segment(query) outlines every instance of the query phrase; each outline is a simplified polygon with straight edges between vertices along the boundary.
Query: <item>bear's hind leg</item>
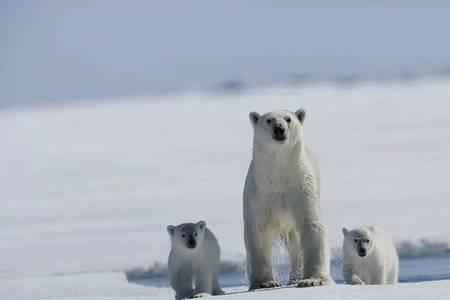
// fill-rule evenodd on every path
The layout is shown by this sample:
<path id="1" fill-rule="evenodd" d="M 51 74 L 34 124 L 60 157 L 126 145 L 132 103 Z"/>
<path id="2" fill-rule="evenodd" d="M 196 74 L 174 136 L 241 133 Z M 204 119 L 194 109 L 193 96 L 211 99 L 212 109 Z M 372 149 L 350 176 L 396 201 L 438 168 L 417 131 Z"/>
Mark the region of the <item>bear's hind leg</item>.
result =
<path id="1" fill-rule="evenodd" d="M 387 283 L 390 284 L 396 284 L 398 281 L 398 266 L 394 266 L 391 270 L 389 274 L 388 273 Z"/>
<path id="2" fill-rule="evenodd" d="M 224 295 L 225 293 L 221 288 L 219 284 L 218 278 L 218 274 L 215 274 L 213 280 L 213 284 L 212 295 Z"/>
<path id="3" fill-rule="evenodd" d="M 300 234 L 297 230 L 292 230 L 284 237 L 283 241 L 288 252 L 291 267 L 289 280 L 288 285 L 297 285 L 303 278 L 303 256 L 301 247 Z"/>

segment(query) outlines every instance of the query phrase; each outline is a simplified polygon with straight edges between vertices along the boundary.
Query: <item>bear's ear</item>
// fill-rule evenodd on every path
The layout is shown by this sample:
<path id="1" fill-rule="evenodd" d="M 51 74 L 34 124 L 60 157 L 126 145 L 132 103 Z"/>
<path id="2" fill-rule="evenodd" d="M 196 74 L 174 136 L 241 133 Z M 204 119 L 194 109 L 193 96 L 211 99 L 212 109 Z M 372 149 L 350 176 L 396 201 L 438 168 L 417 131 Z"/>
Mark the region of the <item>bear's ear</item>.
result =
<path id="1" fill-rule="evenodd" d="M 196 225 L 202 230 L 204 230 L 206 226 L 206 222 L 202 220 L 203 221 L 199 221 Z"/>
<path id="2" fill-rule="evenodd" d="M 296 111 L 295 114 L 300 122 L 302 125 L 303 123 L 305 118 L 306 112 L 304 109 L 300 109 Z"/>
<path id="3" fill-rule="evenodd" d="M 174 233 L 176 228 L 176 227 L 172 225 L 168 225 L 170 226 L 167 226 L 167 231 L 171 237 Z"/>
<path id="4" fill-rule="evenodd" d="M 345 227 L 343 227 L 342 230 L 343 235 L 346 236 L 348 232 L 348 229 Z"/>
<path id="5" fill-rule="evenodd" d="M 253 127 L 254 127 L 260 118 L 260 114 L 256 112 L 250 112 L 249 114 L 249 118 Z"/>

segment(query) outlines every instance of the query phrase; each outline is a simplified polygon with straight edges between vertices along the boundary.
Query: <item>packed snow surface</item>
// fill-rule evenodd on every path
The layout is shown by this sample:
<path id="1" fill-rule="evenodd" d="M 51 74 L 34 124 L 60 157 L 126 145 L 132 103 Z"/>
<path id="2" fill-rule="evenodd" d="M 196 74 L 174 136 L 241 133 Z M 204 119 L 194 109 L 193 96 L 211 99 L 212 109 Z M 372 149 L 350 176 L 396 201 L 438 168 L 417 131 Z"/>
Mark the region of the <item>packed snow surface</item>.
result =
<path id="1" fill-rule="evenodd" d="M 0 298 L 6 300 L 18 299 L 23 300 L 65 299 L 76 300 L 140 300 L 173 299 L 174 293 L 170 288 L 150 287 L 144 287 L 128 283 L 123 274 L 111 273 L 97 274 L 32 279 L 0 280 Z M 340 285 L 300 289 L 296 288 L 290 288 L 252 292 L 246 292 L 244 287 L 225 290 L 231 294 L 210 299 L 283 299 L 340 300 L 375 300 L 384 299 L 407 300 L 448 300 L 450 293 L 450 280 L 425 282 L 380 286 L 356 286 Z"/>

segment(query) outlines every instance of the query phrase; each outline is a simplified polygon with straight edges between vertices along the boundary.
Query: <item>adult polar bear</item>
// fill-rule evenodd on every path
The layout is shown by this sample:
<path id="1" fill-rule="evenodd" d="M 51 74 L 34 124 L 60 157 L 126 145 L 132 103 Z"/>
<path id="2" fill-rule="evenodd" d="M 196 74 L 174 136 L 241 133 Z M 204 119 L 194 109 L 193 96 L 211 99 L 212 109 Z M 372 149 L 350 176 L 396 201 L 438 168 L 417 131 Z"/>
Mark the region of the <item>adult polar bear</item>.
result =
<path id="1" fill-rule="evenodd" d="M 249 117 L 254 129 L 253 156 L 245 182 L 243 215 L 244 219 L 244 235 L 247 254 L 247 270 L 250 290 L 280 286 L 275 277 L 272 266 L 272 241 L 279 236 L 284 242 L 289 254 L 291 268 L 289 284 L 301 287 L 323 285 L 333 283 L 329 270 L 330 261 L 326 233 L 320 218 L 319 195 L 319 172 L 314 160 L 305 145 L 303 137 L 303 125 L 305 117 L 305 111 L 301 109 L 295 113 L 284 111 L 269 112 L 261 116 L 255 112 L 250 113 Z"/>

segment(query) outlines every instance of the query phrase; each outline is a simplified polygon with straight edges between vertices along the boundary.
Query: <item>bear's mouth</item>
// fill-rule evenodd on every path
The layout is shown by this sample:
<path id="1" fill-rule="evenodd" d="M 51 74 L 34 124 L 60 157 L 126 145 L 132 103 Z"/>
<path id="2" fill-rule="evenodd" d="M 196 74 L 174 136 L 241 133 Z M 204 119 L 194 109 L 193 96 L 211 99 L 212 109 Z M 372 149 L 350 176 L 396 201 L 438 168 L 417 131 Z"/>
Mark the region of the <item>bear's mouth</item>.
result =
<path id="1" fill-rule="evenodd" d="M 284 134 L 273 134 L 272 136 L 274 140 L 275 140 L 279 142 L 284 142 L 286 139 L 286 135 Z"/>

